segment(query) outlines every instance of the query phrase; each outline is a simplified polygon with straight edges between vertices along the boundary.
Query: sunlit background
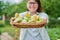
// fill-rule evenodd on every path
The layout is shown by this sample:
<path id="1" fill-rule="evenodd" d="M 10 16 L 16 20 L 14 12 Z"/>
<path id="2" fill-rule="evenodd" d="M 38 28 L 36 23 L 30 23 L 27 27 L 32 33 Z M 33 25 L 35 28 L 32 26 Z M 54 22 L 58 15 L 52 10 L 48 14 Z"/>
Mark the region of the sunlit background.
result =
<path id="1" fill-rule="evenodd" d="M 8 3 L 7 2 L 11 4 L 17 4 L 22 2 L 24 0 L 0 0 L 4 2 L 4 3 Z"/>
<path id="2" fill-rule="evenodd" d="M 26 11 L 26 0 L 0 0 L 0 34 L 1 40 L 19 40 L 19 36 L 20 30 L 19 28 L 15 28 L 10 25 L 10 18 L 15 16 L 13 15 L 16 13 L 20 13 Z M 46 26 L 46 30 L 47 30 L 51 40 L 56 40 L 60 39 L 60 0 L 41 0 L 41 4 L 44 10 L 49 16 L 49 22 Z"/>

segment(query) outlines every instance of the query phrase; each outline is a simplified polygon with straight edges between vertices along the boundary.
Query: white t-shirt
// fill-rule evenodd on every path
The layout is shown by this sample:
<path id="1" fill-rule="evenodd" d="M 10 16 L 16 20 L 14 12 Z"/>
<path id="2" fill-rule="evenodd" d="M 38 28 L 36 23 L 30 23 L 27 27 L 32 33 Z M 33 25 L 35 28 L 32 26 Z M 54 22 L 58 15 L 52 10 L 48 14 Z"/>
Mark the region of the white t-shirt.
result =
<path id="1" fill-rule="evenodd" d="M 20 40 L 50 40 L 50 39 L 45 29 L 45 26 L 41 28 L 21 28 L 20 33 Z M 37 16 L 38 15 L 42 18 L 46 18 L 47 20 L 47 24 L 48 22 L 48 15 L 45 13 L 44 12 L 40 13 L 37 12 Z M 25 13 L 26 13 L 28 12 L 24 12 L 20 14 L 20 16 L 24 17 Z"/>

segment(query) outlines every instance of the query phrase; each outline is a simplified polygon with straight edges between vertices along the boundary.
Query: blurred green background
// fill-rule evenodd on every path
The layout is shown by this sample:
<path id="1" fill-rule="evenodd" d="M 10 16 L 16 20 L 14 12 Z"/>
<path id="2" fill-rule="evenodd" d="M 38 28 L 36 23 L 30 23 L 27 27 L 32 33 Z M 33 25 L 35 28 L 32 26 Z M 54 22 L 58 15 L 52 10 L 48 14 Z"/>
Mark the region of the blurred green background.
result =
<path id="1" fill-rule="evenodd" d="M 11 26 L 9 22 L 10 22 L 10 19 L 12 16 L 13 18 L 15 13 L 20 13 L 26 11 L 26 2 L 27 1 L 23 0 L 23 2 L 16 4 L 17 3 L 12 4 L 8 2 L 4 3 L 4 0 L 3 0 L 1 1 L 0 2 L 0 35 L 5 32 L 6 32 L 17 40 L 18 40 L 19 34 L 20 29 L 19 28 L 15 28 Z M 46 26 L 46 28 L 50 37 L 51 40 L 56 40 L 60 38 L 60 0 L 41 0 L 41 4 L 44 10 L 49 16 L 49 22 Z"/>

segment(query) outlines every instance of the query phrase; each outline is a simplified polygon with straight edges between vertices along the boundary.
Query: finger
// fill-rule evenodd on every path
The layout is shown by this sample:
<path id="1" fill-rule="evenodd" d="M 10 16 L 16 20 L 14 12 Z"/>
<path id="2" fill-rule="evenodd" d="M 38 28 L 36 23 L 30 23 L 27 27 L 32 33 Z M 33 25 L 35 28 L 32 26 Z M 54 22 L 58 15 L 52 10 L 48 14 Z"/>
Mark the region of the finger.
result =
<path id="1" fill-rule="evenodd" d="M 14 22 L 10 22 L 11 26 L 13 23 Z"/>
<path id="2" fill-rule="evenodd" d="M 47 18 L 44 18 L 45 21 L 47 21 Z"/>
<path id="3" fill-rule="evenodd" d="M 13 25 L 14 23 L 14 21 L 10 21 L 10 24 Z"/>
<path id="4" fill-rule="evenodd" d="M 15 17 L 13 17 L 9 20 L 12 21 L 16 20 L 15 19 Z"/>
<path id="5" fill-rule="evenodd" d="M 11 26 L 14 27 L 15 27 L 15 23 L 14 22 L 10 22 Z"/>

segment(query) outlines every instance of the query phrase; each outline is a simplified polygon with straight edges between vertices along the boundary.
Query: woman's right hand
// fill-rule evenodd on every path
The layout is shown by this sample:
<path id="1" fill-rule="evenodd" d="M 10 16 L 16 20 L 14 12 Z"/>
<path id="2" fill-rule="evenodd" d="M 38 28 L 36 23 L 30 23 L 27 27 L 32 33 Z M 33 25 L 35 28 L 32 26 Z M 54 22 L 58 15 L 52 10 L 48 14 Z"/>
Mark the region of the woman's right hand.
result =
<path id="1" fill-rule="evenodd" d="M 13 16 L 10 20 L 10 24 L 14 27 L 14 22 L 15 18 Z"/>

